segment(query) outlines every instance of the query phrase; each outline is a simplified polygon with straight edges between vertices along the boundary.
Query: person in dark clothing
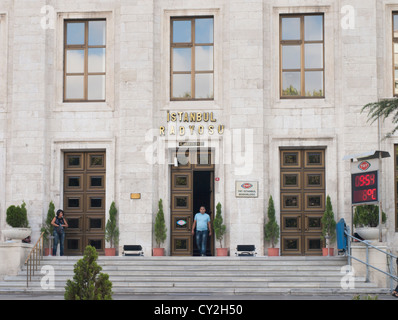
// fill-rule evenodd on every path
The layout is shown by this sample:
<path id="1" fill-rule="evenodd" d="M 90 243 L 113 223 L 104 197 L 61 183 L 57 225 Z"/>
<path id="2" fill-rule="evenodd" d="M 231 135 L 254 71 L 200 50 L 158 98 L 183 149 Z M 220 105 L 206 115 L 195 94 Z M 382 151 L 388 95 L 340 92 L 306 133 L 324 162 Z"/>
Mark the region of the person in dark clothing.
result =
<path id="1" fill-rule="evenodd" d="M 53 256 L 56 256 L 56 254 L 58 243 L 60 244 L 60 256 L 63 256 L 64 252 L 64 243 L 65 233 L 64 228 L 68 227 L 68 225 L 65 218 L 64 219 L 64 214 L 63 210 L 59 209 L 56 214 L 51 223 L 54 227 L 54 231 L 53 233 L 54 239 L 53 252 Z"/>

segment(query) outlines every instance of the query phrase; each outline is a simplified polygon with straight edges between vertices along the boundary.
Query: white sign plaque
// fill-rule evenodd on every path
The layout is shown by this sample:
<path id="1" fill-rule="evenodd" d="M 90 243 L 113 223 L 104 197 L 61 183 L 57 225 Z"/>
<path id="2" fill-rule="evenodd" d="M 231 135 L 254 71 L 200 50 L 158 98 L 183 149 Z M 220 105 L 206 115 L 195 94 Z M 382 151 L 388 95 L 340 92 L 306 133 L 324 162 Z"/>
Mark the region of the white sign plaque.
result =
<path id="1" fill-rule="evenodd" d="M 258 197 L 258 181 L 235 181 L 235 197 L 240 198 L 254 198 Z"/>

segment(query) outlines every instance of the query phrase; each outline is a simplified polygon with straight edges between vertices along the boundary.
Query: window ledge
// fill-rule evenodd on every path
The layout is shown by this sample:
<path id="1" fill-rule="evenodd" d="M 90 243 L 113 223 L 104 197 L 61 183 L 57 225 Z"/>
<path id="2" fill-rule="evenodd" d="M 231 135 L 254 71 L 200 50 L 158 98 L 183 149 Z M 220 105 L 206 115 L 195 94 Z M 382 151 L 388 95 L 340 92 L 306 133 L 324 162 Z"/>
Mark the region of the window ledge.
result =
<path id="1" fill-rule="evenodd" d="M 174 100 L 172 101 L 167 101 L 169 102 L 162 105 L 164 106 L 160 109 L 163 110 L 170 110 L 168 109 L 175 110 L 179 109 L 190 110 L 220 110 L 222 109 L 218 103 L 214 100 L 185 100 L 177 101 L 179 100 Z"/>
<path id="2" fill-rule="evenodd" d="M 318 107 L 325 108 L 330 108 L 334 107 L 334 106 L 333 102 L 328 99 L 324 98 L 295 98 L 291 99 L 287 98 L 280 99 L 280 98 L 275 100 L 272 106 L 272 108 L 284 108 L 288 109 L 292 108 L 296 109 L 297 108 L 303 108 L 301 109 Z"/>
<path id="3" fill-rule="evenodd" d="M 105 112 L 114 111 L 113 105 L 110 104 L 106 102 L 62 102 L 57 104 L 53 111 L 58 112 Z"/>

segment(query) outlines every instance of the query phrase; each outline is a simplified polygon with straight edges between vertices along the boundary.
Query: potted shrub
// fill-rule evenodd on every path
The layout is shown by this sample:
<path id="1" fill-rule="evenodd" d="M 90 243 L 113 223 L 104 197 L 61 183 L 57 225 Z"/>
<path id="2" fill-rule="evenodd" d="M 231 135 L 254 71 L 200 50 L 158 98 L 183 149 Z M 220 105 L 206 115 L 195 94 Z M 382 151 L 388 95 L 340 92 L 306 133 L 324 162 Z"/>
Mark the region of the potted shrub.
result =
<path id="1" fill-rule="evenodd" d="M 279 248 L 275 248 L 275 246 L 278 242 L 280 231 L 279 226 L 276 220 L 274 203 L 273 200 L 272 196 L 270 196 L 268 204 L 268 212 L 267 210 L 268 221 L 265 225 L 264 230 L 264 234 L 265 240 L 271 242 L 271 248 L 268 248 L 268 256 L 279 256 Z"/>
<path id="2" fill-rule="evenodd" d="M 105 248 L 105 256 L 115 256 L 116 254 L 116 246 L 118 245 L 119 241 L 119 230 L 117 226 L 116 216 L 117 214 L 117 209 L 115 205 L 115 204 L 114 200 L 111 204 L 109 212 L 109 218 L 106 224 L 105 231 L 105 240 L 110 243 L 110 248 Z"/>
<path id="3" fill-rule="evenodd" d="M 12 205 L 7 208 L 6 215 L 6 221 L 9 226 L 11 226 L 11 229 L 7 229 L 3 230 L 3 235 L 7 238 L 14 240 L 21 240 L 27 238 L 31 233 L 31 228 L 29 227 L 29 223 L 27 217 L 26 203 L 23 201 L 21 206 L 16 206 Z"/>
<path id="4" fill-rule="evenodd" d="M 222 245 L 222 241 L 226 231 L 226 227 L 223 223 L 223 220 L 221 212 L 221 207 L 222 207 L 220 203 L 218 203 L 216 207 L 216 214 L 215 218 L 213 222 L 214 230 L 216 238 L 220 243 L 220 248 L 216 248 L 216 255 L 219 256 L 228 256 L 228 248 L 223 248 Z"/>
<path id="5" fill-rule="evenodd" d="M 44 231 L 43 237 L 48 246 L 45 250 L 45 251 L 44 255 L 47 256 L 51 255 L 52 249 L 51 247 L 50 249 L 50 241 L 49 241 L 53 234 L 54 228 L 54 227 L 51 223 L 51 222 L 55 216 L 55 207 L 52 201 L 51 201 L 49 205 L 49 206 L 45 223 L 42 226 L 41 230 L 42 234 Z"/>
<path id="6" fill-rule="evenodd" d="M 362 205 L 355 208 L 353 221 L 355 228 L 355 232 L 361 237 L 366 240 L 375 240 L 379 238 L 379 207 L 376 205 Z M 382 211 L 382 223 L 384 224 L 386 221 L 386 214 Z M 386 230 L 384 227 L 382 230 L 383 235 L 385 235 Z"/>
<path id="7" fill-rule="evenodd" d="M 334 215 L 330 198 L 329 194 L 327 197 L 326 208 L 321 220 L 322 228 L 322 233 L 321 237 L 326 247 L 322 249 L 323 255 L 324 256 L 333 256 L 334 254 L 334 249 L 329 246 L 334 243 L 336 240 L 336 222 L 334 218 Z"/>
<path id="8" fill-rule="evenodd" d="M 64 297 L 65 300 L 112 300 L 112 294 L 113 296 L 112 288 L 113 284 L 109 279 L 109 275 L 106 273 L 102 273 L 102 267 L 97 264 L 98 254 L 95 248 L 91 246 L 87 246 L 84 251 L 84 255 L 82 259 L 78 260 L 74 267 L 74 273 L 73 280 L 68 279 L 66 283 Z"/>
<path id="9" fill-rule="evenodd" d="M 153 256 L 164 256 L 164 248 L 160 248 L 160 245 L 166 240 L 167 234 L 167 229 L 165 223 L 163 208 L 162 199 L 160 199 L 158 203 L 158 211 L 155 220 L 154 230 L 155 236 L 155 240 L 157 244 L 157 248 L 153 248 Z"/>

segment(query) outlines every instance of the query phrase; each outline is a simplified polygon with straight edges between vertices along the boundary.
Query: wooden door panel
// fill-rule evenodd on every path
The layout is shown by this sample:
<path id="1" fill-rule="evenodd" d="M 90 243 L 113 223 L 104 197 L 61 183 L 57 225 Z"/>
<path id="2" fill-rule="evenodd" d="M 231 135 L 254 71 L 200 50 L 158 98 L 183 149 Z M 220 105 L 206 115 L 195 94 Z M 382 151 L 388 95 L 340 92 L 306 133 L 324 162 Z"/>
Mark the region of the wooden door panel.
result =
<path id="1" fill-rule="evenodd" d="M 86 246 L 90 244 L 97 248 L 98 254 L 104 254 L 105 242 L 105 211 L 106 179 L 106 152 L 65 152 L 64 157 L 64 205 L 65 217 L 70 225 L 66 230 L 65 239 L 65 255 L 82 255 Z"/>
<path id="2" fill-rule="evenodd" d="M 175 191 L 182 191 L 184 192 L 189 191 L 187 192 L 192 191 L 192 182 L 193 184 L 192 175 L 192 171 L 185 171 L 187 170 L 182 171 L 178 170 L 180 171 L 174 171 L 173 170 L 171 179 L 172 183 L 172 190 Z"/>
<path id="3" fill-rule="evenodd" d="M 172 215 L 172 232 L 175 233 L 191 233 L 192 229 L 193 219 L 192 214 L 193 213 L 190 212 L 186 213 L 177 213 Z"/>
<path id="4" fill-rule="evenodd" d="M 281 226 L 281 248 L 282 255 L 321 255 L 322 253 L 320 241 L 321 231 L 320 221 L 325 209 L 325 149 L 312 149 L 280 150 L 280 172 Z"/>
<path id="5" fill-rule="evenodd" d="M 210 171 L 210 191 L 211 195 L 210 200 L 210 208 L 206 208 L 211 217 L 214 205 L 213 192 L 213 184 L 214 177 L 213 172 L 214 168 L 214 164 L 207 162 L 212 156 L 207 152 L 201 157 L 196 150 L 182 148 L 180 152 L 173 152 L 173 158 L 177 155 L 178 166 L 171 166 L 171 245 L 171 255 L 192 256 L 193 252 L 194 239 L 192 233 L 193 218 L 199 208 L 193 208 L 193 186 L 194 172 L 199 171 Z M 213 246 L 210 245 L 212 255 L 213 253 Z M 199 162 L 205 158 L 204 163 Z"/>

